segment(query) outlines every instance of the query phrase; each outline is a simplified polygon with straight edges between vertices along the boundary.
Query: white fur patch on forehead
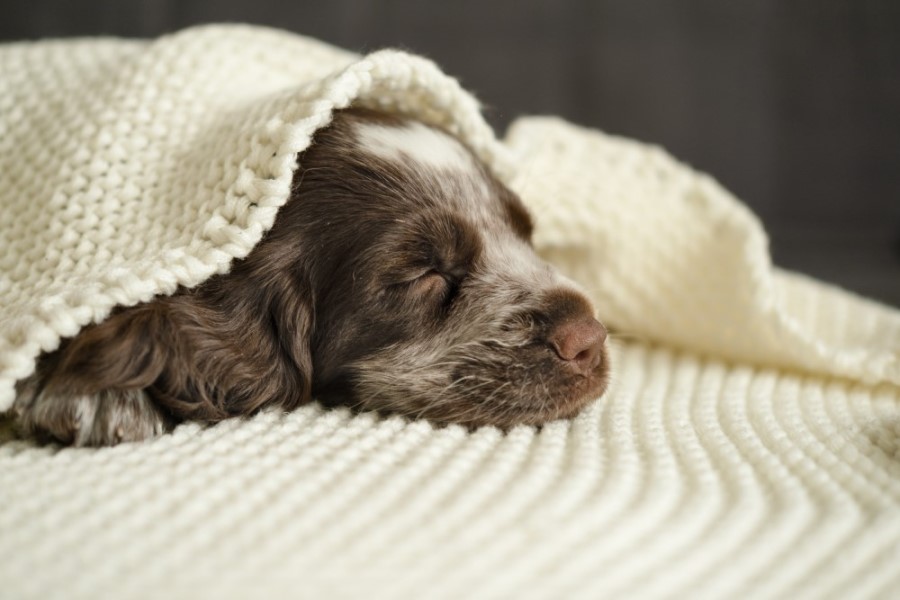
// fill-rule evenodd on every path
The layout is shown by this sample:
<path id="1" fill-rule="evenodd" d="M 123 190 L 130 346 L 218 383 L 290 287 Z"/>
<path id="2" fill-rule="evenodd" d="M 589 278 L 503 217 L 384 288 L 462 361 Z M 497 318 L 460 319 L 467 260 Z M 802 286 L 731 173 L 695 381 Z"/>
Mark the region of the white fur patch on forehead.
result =
<path id="1" fill-rule="evenodd" d="M 471 171 L 474 167 L 473 158 L 461 143 L 449 134 L 416 121 L 412 121 L 397 125 L 387 125 L 379 123 L 360 123 L 355 126 L 356 140 L 359 148 L 381 158 L 398 162 L 407 163 L 411 160 L 437 169 L 448 169 L 460 171 Z"/>

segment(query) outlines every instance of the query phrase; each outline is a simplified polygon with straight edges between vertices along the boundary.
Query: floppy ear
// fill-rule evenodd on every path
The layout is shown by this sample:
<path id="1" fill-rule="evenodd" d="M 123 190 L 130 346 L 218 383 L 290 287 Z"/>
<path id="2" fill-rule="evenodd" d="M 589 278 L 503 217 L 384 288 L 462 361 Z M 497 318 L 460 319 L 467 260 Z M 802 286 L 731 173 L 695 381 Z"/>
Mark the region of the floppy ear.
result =
<path id="1" fill-rule="evenodd" d="M 223 280 L 200 290 L 188 291 L 116 312 L 104 322 L 88 327 L 40 362 L 37 374 L 19 384 L 15 408 L 21 429 L 79 445 L 101 445 L 146 438 L 170 428 L 175 421 L 191 419 L 213 422 L 232 416 L 249 415 L 266 406 L 277 406 L 289 410 L 310 400 L 312 362 L 309 347 L 313 313 L 299 291 L 284 290 L 280 293 L 266 293 L 264 287 Z"/>
<path id="2" fill-rule="evenodd" d="M 234 278 L 227 276 L 197 291 L 169 299 L 165 364 L 160 374 L 148 389 L 148 394 L 178 417 L 214 421 L 233 416 L 249 415 L 264 407 L 275 406 L 289 410 L 311 399 L 312 365 L 310 346 L 313 311 L 300 290 L 291 288 L 274 291 L 264 284 L 242 279 L 239 271 Z"/>
<path id="3" fill-rule="evenodd" d="M 50 362 L 50 376 L 45 385 L 48 390 L 57 393 L 92 394 L 111 389 L 123 390 L 142 389 L 151 385 L 165 368 L 166 356 L 164 340 L 169 336 L 163 308 L 154 302 L 115 313 L 100 324 L 87 327 L 71 340 L 64 343 Z"/>

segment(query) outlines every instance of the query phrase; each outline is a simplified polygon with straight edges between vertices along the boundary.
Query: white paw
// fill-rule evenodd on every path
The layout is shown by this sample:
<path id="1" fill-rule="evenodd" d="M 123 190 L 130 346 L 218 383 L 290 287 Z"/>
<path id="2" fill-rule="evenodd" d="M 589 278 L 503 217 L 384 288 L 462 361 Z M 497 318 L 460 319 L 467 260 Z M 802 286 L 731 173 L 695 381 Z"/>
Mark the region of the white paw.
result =
<path id="1" fill-rule="evenodd" d="M 13 409 L 18 429 L 26 435 L 52 439 L 67 444 L 78 446 L 102 446 L 147 439 L 161 434 L 171 429 L 171 422 L 142 390 L 107 390 L 94 395 L 78 395 L 68 396 L 55 392 L 48 394 L 41 388 L 34 377 L 20 383 Z"/>

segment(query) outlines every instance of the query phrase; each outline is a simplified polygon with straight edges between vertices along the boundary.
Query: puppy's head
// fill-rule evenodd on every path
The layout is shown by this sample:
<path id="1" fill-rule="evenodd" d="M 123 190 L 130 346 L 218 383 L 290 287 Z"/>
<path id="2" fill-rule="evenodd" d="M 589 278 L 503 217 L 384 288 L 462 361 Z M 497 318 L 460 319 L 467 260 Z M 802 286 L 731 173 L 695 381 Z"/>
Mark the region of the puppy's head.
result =
<path id="1" fill-rule="evenodd" d="M 301 156 L 292 199 L 281 213 L 266 242 L 292 245 L 297 255 L 296 269 L 309 287 L 313 316 L 309 344 L 312 360 L 312 392 L 319 400 L 469 426 L 535 424 L 575 415 L 586 403 L 602 394 L 607 383 L 606 329 L 594 318 L 592 307 L 578 287 L 540 259 L 530 244 L 532 221 L 518 197 L 504 186 L 455 137 L 419 122 L 359 109 L 337 112 L 331 126 L 317 133 L 314 145 Z"/>

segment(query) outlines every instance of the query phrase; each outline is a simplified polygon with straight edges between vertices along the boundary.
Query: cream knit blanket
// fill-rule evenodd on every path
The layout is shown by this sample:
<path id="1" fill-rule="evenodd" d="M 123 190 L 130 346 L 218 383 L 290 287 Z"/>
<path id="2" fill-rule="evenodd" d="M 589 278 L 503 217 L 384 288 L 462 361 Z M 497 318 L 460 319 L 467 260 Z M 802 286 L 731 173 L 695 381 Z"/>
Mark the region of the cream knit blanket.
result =
<path id="1" fill-rule="evenodd" d="M 157 441 L 101 450 L 58 450 L 10 440 L 0 446 L 0 594 L 11 597 L 333 596 L 357 592 L 394 597 L 614 597 L 891 595 L 900 575 L 900 312 L 771 267 L 762 228 L 746 208 L 709 178 L 675 161 L 659 149 L 548 119 L 521 119 L 500 143 L 481 118 L 476 101 L 429 61 L 394 50 L 357 56 L 306 38 L 255 27 L 208 25 L 149 42 L 87 40 L 8 45 L 0 49 L 0 411 L 12 404 L 15 381 L 32 373 L 36 356 L 113 309 L 202 281 L 252 250 L 287 197 L 296 157 L 336 108 L 358 103 L 414 115 L 461 136 L 534 209 L 538 251 L 589 289 L 605 321 L 633 341 L 614 352 L 614 383 L 607 396 L 575 420 L 503 435 L 489 428 L 474 433 L 306 407 L 290 415 L 269 414 L 204 430 L 190 424 Z"/>

